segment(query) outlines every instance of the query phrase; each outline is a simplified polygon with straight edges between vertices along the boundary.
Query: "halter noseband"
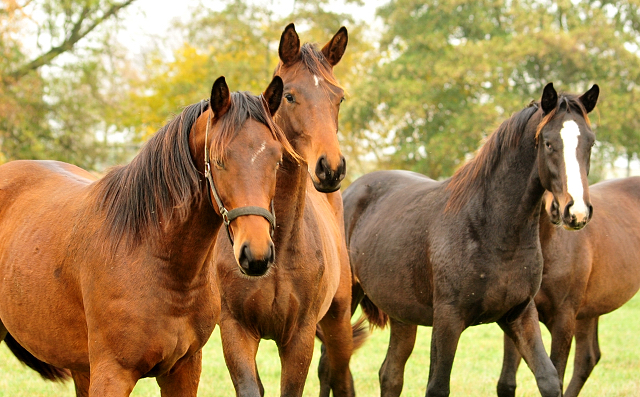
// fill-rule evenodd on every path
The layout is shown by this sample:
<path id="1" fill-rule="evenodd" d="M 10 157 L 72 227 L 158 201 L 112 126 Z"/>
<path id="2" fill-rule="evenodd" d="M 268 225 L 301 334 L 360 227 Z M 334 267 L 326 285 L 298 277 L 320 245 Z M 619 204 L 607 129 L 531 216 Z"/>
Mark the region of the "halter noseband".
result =
<path id="1" fill-rule="evenodd" d="M 209 200 L 211 203 L 211 196 L 213 196 L 223 221 L 232 247 L 234 243 L 230 228 L 230 223 L 237 218 L 241 216 L 252 215 L 262 216 L 270 223 L 271 227 L 270 233 L 272 238 L 276 225 L 273 199 L 271 202 L 271 212 L 259 206 L 248 206 L 227 210 L 224 206 L 215 186 L 212 176 L 208 148 L 208 136 L 209 126 L 211 122 L 211 111 L 208 117 L 205 133 L 204 162 L 205 164 L 205 177 L 208 182 L 210 188 Z"/>

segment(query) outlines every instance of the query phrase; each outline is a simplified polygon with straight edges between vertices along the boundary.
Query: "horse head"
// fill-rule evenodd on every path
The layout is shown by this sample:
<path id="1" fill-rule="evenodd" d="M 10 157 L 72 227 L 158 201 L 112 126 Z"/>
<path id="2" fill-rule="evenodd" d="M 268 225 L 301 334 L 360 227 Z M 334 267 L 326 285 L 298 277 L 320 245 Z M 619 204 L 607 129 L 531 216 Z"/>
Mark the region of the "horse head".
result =
<path id="1" fill-rule="evenodd" d="M 262 95 L 258 97 L 245 93 L 230 93 L 224 77 L 217 79 L 213 86 L 210 101 L 210 109 L 196 126 L 205 148 L 205 175 L 209 181 L 208 186 L 212 204 L 218 215 L 222 217 L 232 244 L 236 261 L 243 273 L 250 276 L 263 276 L 275 259 L 275 251 L 271 236 L 275 227 L 275 218 L 272 212 L 273 199 L 275 194 L 276 174 L 284 152 L 293 152 L 286 138 L 271 118 L 280 105 L 283 91 L 282 79 L 276 76 Z"/>
<path id="2" fill-rule="evenodd" d="M 546 200 L 550 215 L 557 223 L 562 222 L 565 228 L 571 230 L 578 230 L 584 227 L 593 216 L 593 208 L 590 202 L 588 181 L 587 177 L 589 172 L 591 149 L 595 142 L 595 134 L 592 132 L 587 114 L 595 108 L 600 89 L 596 84 L 581 96 L 565 95 L 558 95 L 551 82 L 544 87 L 539 110 L 542 114 L 542 120 L 538 126 L 536 137 L 538 149 L 538 169 L 542 186 L 552 194 L 553 198 Z"/>
<path id="3" fill-rule="evenodd" d="M 284 82 L 284 92 L 282 105 L 276 117 L 292 145 L 305 162 L 315 188 L 321 192 L 332 192 L 338 190 L 346 174 L 346 161 L 340 150 L 338 139 L 338 113 L 344 97 L 344 91 L 334 77 L 333 68 L 341 59 L 347 46 L 348 36 L 346 28 L 341 27 L 332 39 L 320 50 L 310 44 L 305 44 L 301 47 L 294 25 L 290 24 L 284 29 L 279 46 L 279 62 L 275 74 L 281 76 Z"/>

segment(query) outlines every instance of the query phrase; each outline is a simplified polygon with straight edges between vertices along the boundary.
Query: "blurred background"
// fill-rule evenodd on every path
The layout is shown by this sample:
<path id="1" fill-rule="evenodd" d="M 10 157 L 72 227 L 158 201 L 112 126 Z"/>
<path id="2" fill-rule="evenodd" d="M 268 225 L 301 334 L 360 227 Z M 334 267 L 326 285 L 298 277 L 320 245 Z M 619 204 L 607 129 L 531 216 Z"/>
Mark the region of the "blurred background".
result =
<path id="1" fill-rule="evenodd" d="M 16 159 L 60 159 L 99 173 L 112 165 L 129 161 L 144 141 L 184 107 L 209 96 L 212 82 L 224 74 L 231 89 L 259 92 L 267 86 L 278 60 L 277 51 L 281 31 L 290 22 L 294 22 L 302 41 L 326 43 L 342 24 L 349 29 L 348 52 L 334 71 L 349 93 L 340 113 L 341 143 L 349 164 L 349 180 L 374 169 L 395 168 L 411 169 L 438 179 L 449 177 L 502 121 L 540 96 L 543 85 L 551 81 L 559 91 L 582 93 L 595 83 L 601 86 L 599 105 L 590 117 L 599 140 L 592 157 L 591 182 L 610 177 L 640 174 L 640 0 L 556 1 L 535 0 L 431 1 L 396 0 L 352 1 L 296 0 L 172 1 L 144 0 L 0 0 L 0 163 Z"/>

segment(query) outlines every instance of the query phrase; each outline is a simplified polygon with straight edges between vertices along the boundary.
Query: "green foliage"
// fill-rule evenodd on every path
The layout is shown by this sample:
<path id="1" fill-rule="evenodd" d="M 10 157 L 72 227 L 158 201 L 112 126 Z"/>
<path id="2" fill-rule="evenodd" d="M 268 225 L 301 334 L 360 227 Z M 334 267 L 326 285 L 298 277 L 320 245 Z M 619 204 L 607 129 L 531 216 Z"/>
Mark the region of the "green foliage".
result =
<path id="1" fill-rule="evenodd" d="M 294 11 L 285 18 L 278 17 L 267 6 L 251 3 L 244 0 L 234 0 L 228 2 L 223 11 L 214 11 L 202 5 L 194 9 L 193 15 L 187 22 L 176 26 L 177 33 L 185 38 L 185 43 L 173 53 L 173 61 L 166 62 L 160 50 L 148 56 L 144 74 L 131 81 L 130 103 L 122 117 L 122 126 L 135 130 L 140 138 L 146 138 L 163 125 L 168 114 L 179 112 L 182 107 L 208 97 L 211 85 L 216 78 L 222 75 L 226 77 L 231 90 L 258 93 L 267 88 L 278 60 L 278 45 L 282 31 L 289 22 L 294 21 L 303 42 L 318 42 L 323 46 L 343 24 L 348 26 L 350 38 L 347 53 L 336 70 L 337 77 L 348 89 L 352 80 L 362 71 L 359 67 L 364 52 L 371 48 L 362 38 L 364 26 L 355 22 L 351 16 L 334 12 L 328 8 L 330 2 L 321 0 L 296 1 Z"/>
<path id="2" fill-rule="evenodd" d="M 122 58 L 112 47 L 113 41 L 108 30 L 98 32 L 81 43 L 77 43 L 122 8 L 134 0 L 119 2 L 102 0 L 26 1 L 4 0 L 0 6 L 0 76 L 0 162 L 16 159 L 56 159 L 95 169 L 120 159 L 123 152 L 122 144 L 113 144 L 106 141 L 107 134 L 113 130 L 112 115 L 118 91 L 113 89 L 119 76 L 112 64 L 113 59 Z M 35 38 L 37 51 L 25 44 L 25 37 Z M 57 57 L 63 53 L 67 56 L 62 60 Z"/>
<path id="3" fill-rule="evenodd" d="M 602 87 L 599 109 L 601 116 L 594 119 L 599 139 L 633 152 L 638 153 L 638 105 L 633 99 L 639 95 L 640 60 L 637 53 L 638 35 L 638 1 L 598 2 L 557 2 L 532 0 L 512 2 L 489 0 L 473 2 L 460 0 L 445 2 L 436 1 L 394 0 L 378 10 L 385 27 L 380 44 L 381 58 L 357 89 L 361 93 L 345 115 L 350 131 L 366 148 L 363 153 L 377 153 L 380 167 L 407 168 L 438 178 L 449 176 L 498 124 L 533 99 L 538 99 L 543 85 L 552 80 L 561 91 L 583 92 L 596 82 Z"/>

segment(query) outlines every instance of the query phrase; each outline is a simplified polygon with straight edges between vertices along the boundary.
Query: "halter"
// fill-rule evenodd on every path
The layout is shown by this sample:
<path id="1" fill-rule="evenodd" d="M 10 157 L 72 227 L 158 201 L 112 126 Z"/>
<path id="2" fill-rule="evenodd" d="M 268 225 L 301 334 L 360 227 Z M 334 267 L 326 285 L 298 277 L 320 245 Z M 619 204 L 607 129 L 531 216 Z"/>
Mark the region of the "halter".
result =
<path id="1" fill-rule="evenodd" d="M 232 247 L 234 243 L 230 228 L 230 223 L 238 217 L 248 215 L 254 215 L 261 216 L 267 220 L 271 225 L 271 229 L 270 233 L 272 238 L 276 225 L 273 199 L 271 202 L 271 212 L 261 207 L 255 206 L 247 206 L 229 210 L 225 208 L 217 191 L 212 177 L 208 147 L 208 136 L 209 126 L 211 122 L 211 111 L 208 117 L 205 134 L 204 160 L 205 164 L 205 177 L 208 182 L 210 188 L 209 200 L 211 203 L 211 196 L 213 196 L 223 221 Z"/>

